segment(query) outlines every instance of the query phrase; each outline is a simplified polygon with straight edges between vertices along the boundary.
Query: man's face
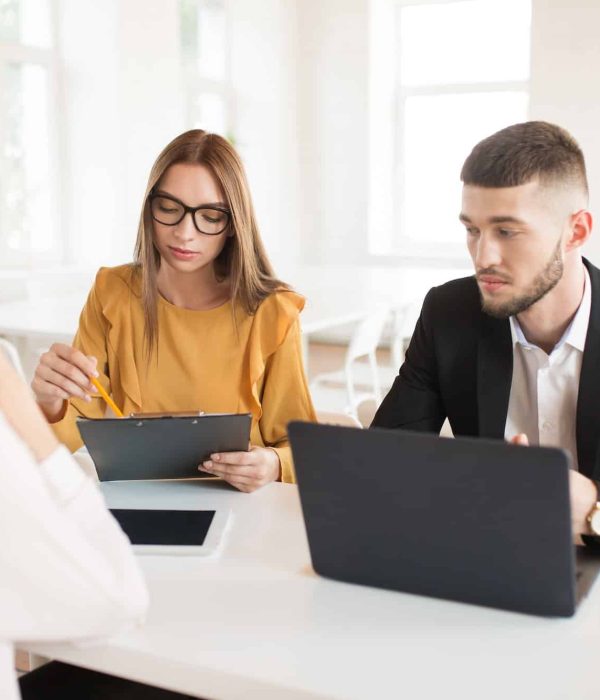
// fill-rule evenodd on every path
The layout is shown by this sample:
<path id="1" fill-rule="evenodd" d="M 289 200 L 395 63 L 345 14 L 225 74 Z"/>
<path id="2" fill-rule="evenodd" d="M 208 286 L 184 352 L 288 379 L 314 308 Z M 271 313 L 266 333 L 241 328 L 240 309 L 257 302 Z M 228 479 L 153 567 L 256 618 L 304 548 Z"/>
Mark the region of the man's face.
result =
<path id="1" fill-rule="evenodd" d="M 474 266 L 484 312 L 502 319 L 521 313 L 547 294 L 561 279 L 563 272 L 563 238 L 568 229 L 569 216 L 564 214 L 560 193 L 553 199 L 554 188 L 542 187 L 536 180 L 519 186 L 502 188 L 487 188 L 466 184 L 463 189 L 461 220 L 467 230 L 467 244 Z"/>

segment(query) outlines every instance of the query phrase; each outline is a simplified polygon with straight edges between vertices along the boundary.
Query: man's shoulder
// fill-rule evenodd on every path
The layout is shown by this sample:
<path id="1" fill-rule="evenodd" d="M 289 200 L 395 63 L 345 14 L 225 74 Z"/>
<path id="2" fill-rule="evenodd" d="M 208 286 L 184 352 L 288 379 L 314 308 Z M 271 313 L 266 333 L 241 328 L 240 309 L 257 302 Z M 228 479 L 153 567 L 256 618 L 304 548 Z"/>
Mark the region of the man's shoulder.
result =
<path id="1" fill-rule="evenodd" d="M 600 269 L 591 263 L 588 259 L 584 257 L 583 262 L 586 267 L 592 283 L 592 288 L 594 291 L 594 287 L 600 287 Z"/>
<path id="2" fill-rule="evenodd" d="M 453 317 L 475 313 L 479 315 L 481 311 L 480 295 L 475 277 L 472 275 L 467 277 L 451 280 L 430 290 L 425 299 L 424 307 L 438 313 L 449 314 Z"/>

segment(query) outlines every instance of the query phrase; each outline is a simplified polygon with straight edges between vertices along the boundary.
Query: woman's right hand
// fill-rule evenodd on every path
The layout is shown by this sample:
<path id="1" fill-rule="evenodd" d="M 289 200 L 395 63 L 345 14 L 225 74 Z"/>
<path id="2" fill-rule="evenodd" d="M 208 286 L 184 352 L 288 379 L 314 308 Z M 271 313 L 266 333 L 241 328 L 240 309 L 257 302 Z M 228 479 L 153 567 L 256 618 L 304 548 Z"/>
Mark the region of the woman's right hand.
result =
<path id="1" fill-rule="evenodd" d="M 90 374 L 97 377 L 98 373 L 96 369 L 97 359 L 91 356 L 86 356 L 80 351 L 65 344 L 55 343 L 41 356 L 31 385 L 39 405 L 48 420 L 52 422 L 60 419 L 64 411 L 64 401 L 73 398 L 80 398 L 91 402 L 89 392 L 94 392 L 94 387 L 89 378 Z"/>

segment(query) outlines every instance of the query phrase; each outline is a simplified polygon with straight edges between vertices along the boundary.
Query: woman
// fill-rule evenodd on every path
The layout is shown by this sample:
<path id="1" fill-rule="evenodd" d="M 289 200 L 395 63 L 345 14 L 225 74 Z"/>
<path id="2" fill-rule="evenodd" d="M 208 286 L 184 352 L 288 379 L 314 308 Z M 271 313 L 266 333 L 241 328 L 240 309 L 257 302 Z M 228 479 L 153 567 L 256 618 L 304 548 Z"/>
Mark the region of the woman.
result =
<path id="1" fill-rule="evenodd" d="M 60 445 L 29 393 L 4 356 L 0 351 L 0 641 L 0 699 L 16 700 L 19 696 L 14 670 L 13 644 L 20 641 L 89 640 L 112 634 L 137 624 L 144 616 L 148 603 L 148 592 L 127 539 L 106 508 L 95 484 L 84 475 L 64 446 Z M 59 696 L 63 700 L 86 697 L 108 698 L 115 697 L 132 698 L 180 698 L 185 697 L 59 663 L 51 663 L 21 678 L 23 700 L 43 700 Z"/>
<path id="2" fill-rule="evenodd" d="M 76 416 L 101 417 L 106 409 L 87 378 L 96 375 L 125 413 L 194 410 L 209 412 L 251 412 L 252 418 L 250 451 L 215 454 L 198 469 L 223 478 L 246 493 L 274 480 L 295 481 L 286 426 L 291 419 L 315 420 L 303 370 L 298 316 L 304 301 L 274 276 L 259 234 L 246 178 L 239 156 L 225 138 L 196 129 L 179 136 L 161 152 L 151 171 L 141 214 L 133 264 L 99 271 L 83 312 L 73 347 L 56 344 L 40 359 L 32 385 L 39 404 L 58 437 L 73 450 L 82 445 L 75 423 Z"/>

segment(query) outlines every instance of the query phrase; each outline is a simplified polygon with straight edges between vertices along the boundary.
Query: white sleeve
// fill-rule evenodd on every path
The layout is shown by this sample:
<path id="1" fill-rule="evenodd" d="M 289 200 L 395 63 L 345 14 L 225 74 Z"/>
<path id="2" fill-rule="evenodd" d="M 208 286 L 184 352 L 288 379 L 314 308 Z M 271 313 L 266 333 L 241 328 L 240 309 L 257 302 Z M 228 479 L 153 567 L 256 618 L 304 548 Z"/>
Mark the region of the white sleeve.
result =
<path id="1" fill-rule="evenodd" d="M 148 592 L 128 540 L 108 510 L 95 484 L 85 476 L 63 445 L 39 466 L 0 411 L 0 639 L 18 641 L 73 640 L 109 635 L 140 620 L 148 607 Z"/>

